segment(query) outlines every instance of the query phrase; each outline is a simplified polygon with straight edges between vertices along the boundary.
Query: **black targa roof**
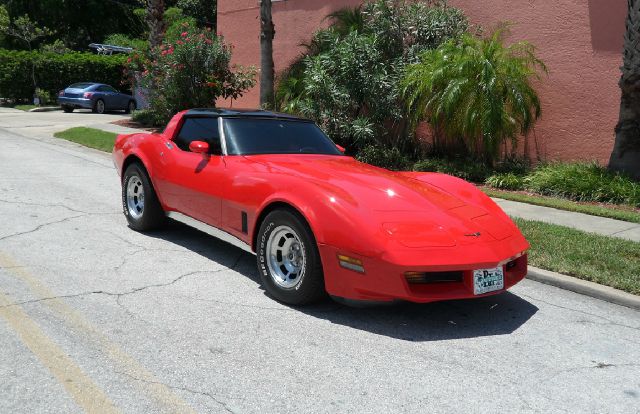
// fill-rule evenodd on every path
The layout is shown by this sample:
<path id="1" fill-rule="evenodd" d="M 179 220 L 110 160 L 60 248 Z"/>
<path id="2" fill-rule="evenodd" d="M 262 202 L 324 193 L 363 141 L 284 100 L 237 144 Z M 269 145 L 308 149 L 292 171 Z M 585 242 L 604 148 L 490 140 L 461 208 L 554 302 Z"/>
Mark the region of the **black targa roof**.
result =
<path id="1" fill-rule="evenodd" d="M 238 117 L 247 118 L 257 118 L 282 119 L 302 121 L 310 121 L 310 120 L 292 115 L 281 113 L 257 109 L 237 109 L 215 108 L 195 108 L 187 111 L 185 115 L 206 116 Z"/>

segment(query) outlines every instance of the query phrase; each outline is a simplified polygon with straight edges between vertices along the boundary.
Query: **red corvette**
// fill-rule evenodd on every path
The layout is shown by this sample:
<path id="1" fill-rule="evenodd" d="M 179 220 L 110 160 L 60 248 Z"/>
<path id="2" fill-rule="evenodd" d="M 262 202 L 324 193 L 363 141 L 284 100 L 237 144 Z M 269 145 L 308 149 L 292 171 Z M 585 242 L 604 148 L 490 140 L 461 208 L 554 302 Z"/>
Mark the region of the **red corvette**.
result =
<path id="1" fill-rule="evenodd" d="M 131 228 L 140 231 L 152 230 L 162 225 L 167 216 L 217 235 L 256 254 L 258 271 L 266 291 L 280 301 L 292 304 L 309 303 L 328 295 L 343 301 L 388 302 L 398 300 L 421 302 L 478 297 L 503 292 L 526 276 L 528 243 L 508 216 L 488 197 L 468 182 L 446 175 L 433 173 L 393 172 L 359 162 L 347 156 L 311 121 L 287 115 L 263 111 L 246 111 L 215 109 L 196 109 L 178 113 L 168 124 L 164 132 L 119 135 L 112 155 L 122 180 L 122 200 L 124 213 Z"/>

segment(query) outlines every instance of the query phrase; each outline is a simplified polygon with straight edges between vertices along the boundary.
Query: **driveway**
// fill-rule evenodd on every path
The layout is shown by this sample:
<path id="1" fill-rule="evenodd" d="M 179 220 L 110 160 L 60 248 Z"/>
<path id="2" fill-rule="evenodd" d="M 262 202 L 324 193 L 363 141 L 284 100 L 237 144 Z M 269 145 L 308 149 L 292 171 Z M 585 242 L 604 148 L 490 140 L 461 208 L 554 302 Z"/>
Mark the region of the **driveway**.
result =
<path id="1" fill-rule="evenodd" d="M 529 412 L 640 413 L 640 312 L 526 280 L 503 295 L 476 300 L 362 309 L 349 308 L 330 302 L 306 308 L 292 308 L 273 301 L 261 289 L 252 255 L 175 222 L 159 233 L 141 234 L 129 230 L 121 213 L 119 180 L 108 155 L 49 137 L 53 126 L 62 130 L 86 116 L 86 124 L 105 122 L 101 115 L 46 113 L 32 117 L 0 112 L 0 382 L 0 412 L 219 412 L 250 413 Z"/>

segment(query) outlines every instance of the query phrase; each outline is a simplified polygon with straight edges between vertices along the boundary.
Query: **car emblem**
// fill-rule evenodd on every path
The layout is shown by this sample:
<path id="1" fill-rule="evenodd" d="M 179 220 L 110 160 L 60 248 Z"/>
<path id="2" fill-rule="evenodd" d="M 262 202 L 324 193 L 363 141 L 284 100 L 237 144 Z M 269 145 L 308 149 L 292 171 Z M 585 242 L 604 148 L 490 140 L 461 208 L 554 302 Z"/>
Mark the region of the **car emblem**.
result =
<path id="1" fill-rule="evenodd" d="M 470 237 L 480 237 L 481 235 L 481 233 L 480 232 L 476 232 L 471 234 L 466 234 L 463 236 Z"/>

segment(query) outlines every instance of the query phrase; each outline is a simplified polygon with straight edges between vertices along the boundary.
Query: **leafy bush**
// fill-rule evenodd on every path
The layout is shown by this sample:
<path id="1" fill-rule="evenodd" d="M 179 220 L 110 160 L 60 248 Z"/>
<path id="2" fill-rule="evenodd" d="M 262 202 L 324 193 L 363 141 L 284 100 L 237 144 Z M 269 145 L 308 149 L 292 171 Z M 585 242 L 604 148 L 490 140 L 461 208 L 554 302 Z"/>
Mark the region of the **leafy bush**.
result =
<path id="1" fill-rule="evenodd" d="M 540 194 L 563 197 L 579 201 L 585 201 L 604 202 L 622 204 L 629 204 L 640 208 L 640 184 L 623 175 L 611 173 L 596 163 L 555 163 L 538 167 L 525 178 L 525 187 L 529 190 Z"/>
<path id="2" fill-rule="evenodd" d="M 400 149 L 394 148 L 389 148 L 378 145 L 367 145 L 359 152 L 356 158 L 360 161 L 366 163 L 391 170 L 400 171 L 410 169 L 411 163 L 410 159 L 401 153 Z"/>
<path id="3" fill-rule="evenodd" d="M 439 158 L 429 158 L 417 162 L 413 167 L 413 171 L 430 172 L 437 172 L 452 175 L 468 181 L 479 183 L 485 181 L 492 171 L 485 163 L 467 158 L 457 158 L 453 159 Z"/>
<path id="4" fill-rule="evenodd" d="M 0 48 L 0 97 L 15 100 L 32 100 L 34 93 L 33 83 L 31 77 L 31 64 L 35 63 L 35 71 L 36 81 L 39 88 L 54 96 L 62 89 L 75 82 L 84 81 L 99 82 L 109 84 L 117 88 L 121 86 L 123 78 L 123 65 L 126 58 L 122 56 L 103 56 L 90 53 L 81 53 L 77 52 L 64 54 L 5 50 Z"/>
<path id="5" fill-rule="evenodd" d="M 132 121 L 139 123 L 146 126 L 162 126 L 165 121 L 163 117 L 159 117 L 157 113 L 151 110 L 147 109 L 138 110 L 134 111 L 131 117 Z"/>
<path id="6" fill-rule="evenodd" d="M 485 184 L 491 187 L 499 189 L 508 190 L 522 190 L 524 187 L 524 180 L 522 176 L 511 173 L 499 173 L 491 176 L 486 179 Z"/>
<path id="7" fill-rule="evenodd" d="M 178 111 L 195 107 L 213 107 L 219 97 L 236 99 L 255 84 L 255 69 L 236 68 L 233 72 L 231 66 L 231 47 L 209 30 L 194 29 L 185 23 L 180 37 L 175 40 L 168 40 L 151 53 L 151 59 L 138 54 L 134 56 L 128 61 L 129 73 L 134 73 L 141 69 L 141 84 L 149 89 L 150 111 L 154 112 L 154 117 L 161 124 L 167 121 Z"/>
<path id="8" fill-rule="evenodd" d="M 490 163 L 494 162 L 506 141 L 511 141 L 513 148 L 519 136 L 530 131 L 541 114 L 540 100 L 530 81 L 539 77 L 539 71 L 546 71 L 544 64 L 536 57 L 534 47 L 525 41 L 505 47 L 502 39 L 504 31 L 499 30 L 487 38 L 479 38 L 470 34 L 445 42 L 438 49 L 427 51 L 420 55 L 420 62 L 409 66 L 402 82 L 402 92 L 408 106 L 411 121 L 415 124 L 426 119 L 434 126 L 436 146 L 446 146 L 462 140 L 469 153 Z"/>
<path id="9" fill-rule="evenodd" d="M 395 148 L 404 154 L 413 154 L 420 148 L 413 129 L 408 126 L 405 108 L 401 103 L 398 84 L 406 65 L 415 61 L 417 55 L 465 32 L 468 26 L 467 20 L 460 10 L 447 6 L 445 1 L 416 2 L 373 0 L 356 9 L 344 9 L 330 15 L 331 27 L 317 32 L 307 47 L 307 52 L 280 76 L 276 95 L 277 105 L 280 110 L 301 113 L 313 119 L 323 127 L 335 141 L 354 152 L 369 146 L 367 156 L 371 155 L 372 148 Z"/>

